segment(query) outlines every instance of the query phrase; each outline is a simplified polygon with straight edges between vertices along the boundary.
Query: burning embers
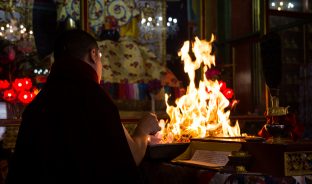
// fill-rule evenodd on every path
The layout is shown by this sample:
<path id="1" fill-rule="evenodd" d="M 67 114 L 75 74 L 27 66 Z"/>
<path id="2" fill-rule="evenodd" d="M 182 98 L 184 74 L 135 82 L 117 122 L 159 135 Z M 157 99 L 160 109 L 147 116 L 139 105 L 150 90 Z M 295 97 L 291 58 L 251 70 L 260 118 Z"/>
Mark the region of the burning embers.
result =
<path id="1" fill-rule="evenodd" d="M 203 79 L 199 83 L 198 89 L 195 85 L 195 70 L 198 70 L 202 65 L 204 74 L 212 65 L 215 65 L 215 55 L 210 55 L 212 48 L 212 42 L 214 38 L 213 35 L 210 42 L 204 40 L 200 40 L 196 37 L 192 46 L 192 50 L 196 58 L 193 62 L 189 54 L 189 46 L 190 42 L 186 41 L 178 54 L 184 62 L 184 71 L 189 75 L 190 82 L 185 95 L 175 100 L 176 106 L 172 106 L 168 104 L 168 94 L 165 98 L 167 107 L 166 111 L 170 118 L 171 119 L 167 122 L 160 120 L 161 131 L 156 134 L 157 137 L 161 139 L 160 143 L 189 142 L 191 138 L 202 138 L 212 136 L 220 136 L 224 137 L 235 136 L 240 136 L 240 129 L 237 121 L 233 128 L 229 118 L 230 114 L 229 105 L 230 105 L 229 101 L 220 90 L 221 86 L 217 80 L 212 81 L 203 76 Z"/>

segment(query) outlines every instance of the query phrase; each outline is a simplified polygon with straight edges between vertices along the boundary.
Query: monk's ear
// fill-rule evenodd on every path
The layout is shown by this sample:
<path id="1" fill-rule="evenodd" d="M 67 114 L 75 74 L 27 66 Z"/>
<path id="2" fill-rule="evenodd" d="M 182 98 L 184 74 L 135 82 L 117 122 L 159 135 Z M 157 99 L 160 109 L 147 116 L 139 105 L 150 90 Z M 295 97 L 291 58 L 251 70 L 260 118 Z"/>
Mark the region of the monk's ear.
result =
<path id="1" fill-rule="evenodd" d="M 90 50 L 89 54 L 91 62 L 96 63 L 97 52 L 98 51 L 94 48 Z"/>

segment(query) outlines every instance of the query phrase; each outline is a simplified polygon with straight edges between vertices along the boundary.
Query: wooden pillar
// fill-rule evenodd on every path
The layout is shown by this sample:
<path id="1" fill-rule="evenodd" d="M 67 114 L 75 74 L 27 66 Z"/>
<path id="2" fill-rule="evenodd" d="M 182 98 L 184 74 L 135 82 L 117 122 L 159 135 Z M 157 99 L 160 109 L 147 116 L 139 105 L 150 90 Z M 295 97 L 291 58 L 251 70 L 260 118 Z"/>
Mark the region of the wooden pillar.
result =
<path id="1" fill-rule="evenodd" d="M 269 17 L 268 13 L 269 3 L 268 1 L 270 0 L 262 0 L 264 1 L 260 1 L 260 10 L 261 8 L 260 15 L 260 29 L 261 35 L 266 35 L 268 33 L 269 27 Z M 269 107 L 270 102 L 270 98 L 269 89 L 267 85 L 265 83 L 265 108 L 267 112 Z"/>
<path id="2" fill-rule="evenodd" d="M 81 0 L 80 3 L 80 17 L 81 29 L 88 32 L 89 30 L 88 15 L 88 0 Z"/>

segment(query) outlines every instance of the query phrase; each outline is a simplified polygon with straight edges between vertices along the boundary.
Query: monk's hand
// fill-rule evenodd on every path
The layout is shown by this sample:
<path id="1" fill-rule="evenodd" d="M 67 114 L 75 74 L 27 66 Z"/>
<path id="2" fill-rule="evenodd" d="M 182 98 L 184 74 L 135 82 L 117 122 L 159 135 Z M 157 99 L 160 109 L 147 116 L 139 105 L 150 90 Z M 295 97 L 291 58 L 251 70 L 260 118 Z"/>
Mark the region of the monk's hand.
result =
<path id="1" fill-rule="evenodd" d="M 159 123 L 157 117 L 154 113 L 149 113 L 143 117 L 140 121 L 137 128 L 142 133 L 148 135 L 154 135 L 159 131 L 161 130 L 161 126 L 160 128 Z"/>

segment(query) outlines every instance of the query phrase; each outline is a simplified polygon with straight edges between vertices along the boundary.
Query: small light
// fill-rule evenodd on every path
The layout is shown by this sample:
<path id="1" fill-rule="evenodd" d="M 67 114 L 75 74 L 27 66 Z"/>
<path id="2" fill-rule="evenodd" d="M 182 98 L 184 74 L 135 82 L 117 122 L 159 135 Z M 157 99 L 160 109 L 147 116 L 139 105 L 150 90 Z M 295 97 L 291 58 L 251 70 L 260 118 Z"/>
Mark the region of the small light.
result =
<path id="1" fill-rule="evenodd" d="M 11 26 L 8 24 L 6 24 L 6 27 L 9 28 Z"/>
<path id="2" fill-rule="evenodd" d="M 34 73 L 38 73 L 37 69 L 34 69 Z"/>
<path id="3" fill-rule="evenodd" d="M 144 17 L 141 21 L 141 24 L 143 24 L 147 21 L 146 20 Z"/>
<path id="4" fill-rule="evenodd" d="M 13 29 L 10 29 L 9 32 L 12 33 L 13 33 Z"/>
<path id="5" fill-rule="evenodd" d="M 2 26 L 1 29 L 3 32 L 5 28 Z"/>
<path id="6" fill-rule="evenodd" d="M 18 86 L 21 87 L 22 85 L 22 83 L 18 83 Z"/>
<path id="7" fill-rule="evenodd" d="M 20 25 L 20 29 L 23 29 L 24 27 L 24 25 Z"/>
<path id="8" fill-rule="evenodd" d="M 273 7 L 277 6 L 276 5 L 275 2 L 272 2 L 271 5 Z"/>
<path id="9" fill-rule="evenodd" d="M 283 6 L 284 4 L 282 0 L 279 4 L 281 5 L 279 6 Z"/>
<path id="10" fill-rule="evenodd" d="M 167 25 L 169 28 L 171 24 L 168 22 L 167 21 Z"/>
<path id="11" fill-rule="evenodd" d="M 290 3 L 288 3 L 288 9 L 294 8 L 294 4 Z"/>
<path id="12" fill-rule="evenodd" d="M 29 34 L 32 35 L 33 33 L 32 29 L 31 31 L 30 29 Z"/>
<path id="13" fill-rule="evenodd" d="M 151 22 L 153 20 L 152 17 L 148 17 L 148 21 Z"/>
<path id="14" fill-rule="evenodd" d="M 147 22 L 147 26 L 150 26 L 151 25 L 150 22 Z"/>
<path id="15" fill-rule="evenodd" d="M 281 7 L 278 7 L 278 11 L 281 11 Z"/>
<path id="16" fill-rule="evenodd" d="M 160 25 L 157 21 L 156 26 L 160 26 Z"/>
<path id="17" fill-rule="evenodd" d="M 24 96 L 23 94 L 23 98 L 26 99 L 29 97 L 25 94 Z"/>
<path id="18" fill-rule="evenodd" d="M 168 20 L 170 23 L 172 21 L 172 17 L 169 17 Z"/>
<path id="19" fill-rule="evenodd" d="M 12 96 L 12 93 L 9 93 L 7 94 L 9 98 L 10 97 Z"/>
<path id="20" fill-rule="evenodd" d="M 164 20 L 163 19 L 161 16 L 157 19 L 160 21 Z"/>
<path id="21" fill-rule="evenodd" d="M 175 23 L 177 23 L 177 19 L 175 17 L 173 20 L 173 23 L 177 24 Z"/>

